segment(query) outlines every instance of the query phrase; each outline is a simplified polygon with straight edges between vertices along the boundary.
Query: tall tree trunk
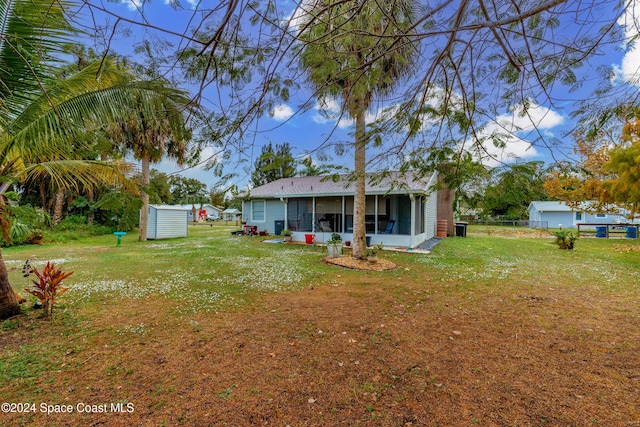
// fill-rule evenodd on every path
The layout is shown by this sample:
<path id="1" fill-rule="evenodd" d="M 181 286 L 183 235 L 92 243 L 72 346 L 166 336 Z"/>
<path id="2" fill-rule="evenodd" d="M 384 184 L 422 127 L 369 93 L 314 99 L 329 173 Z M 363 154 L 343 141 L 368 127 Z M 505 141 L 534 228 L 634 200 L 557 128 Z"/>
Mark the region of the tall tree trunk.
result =
<path id="1" fill-rule="evenodd" d="M 149 177 L 150 161 L 150 157 L 145 154 L 141 160 L 141 183 L 143 188 L 140 193 L 141 201 L 142 199 L 143 204 L 140 217 L 139 234 L 139 241 L 147 241 L 148 208 L 149 204 L 149 196 L 144 190 L 149 184 L 150 179 Z"/>
<path id="2" fill-rule="evenodd" d="M 94 201 L 94 191 L 92 187 L 87 188 L 87 201 L 89 205 L 89 210 L 87 216 L 87 225 L 92 226 L 94 222 L 94 212 L 92 208 L 91 207 Z"/>
<path id="3" fill-rule="evenodd" d="M 8 272 L 0 249 L 0 320 L 6 319 L 16 315 L 21 312 L 16 296 L 9 282 Z"/>
<path id="4" fill-rule="evenodd" d="M 59 188 L 56 194 L 55 198 L 55 202 L 53 216 L 52 221 L 54 226 L 61 222 L 63 218 L 63 210 L 65 198 L 64 197 L 64 189 Z"/>
<path id="5" fill-rule="evenodd" d="M 44 179 L 41 179 L 40 182 L 39 188 L 41 200 L 41 203 L 42 209 L 48 212 L 47 206 L 48 198 L 48 193 L 46 189 L 46 184 Z"/>
<path id="6" fill-rule="evenodd" d="M 366 160 L 365 156 L 366 146 L 365 111 L 363 100 L 358 100 L 358 113 L 356 114 L 355 149 L 355 170 L 356 176 L 354 196 L 354 211 L 353 246 L 352 257 L 360 259 L 365 259 L 366 241 L 366 225 L 365 221 L 366 197 L 365 191 L 366 179 Z"/>

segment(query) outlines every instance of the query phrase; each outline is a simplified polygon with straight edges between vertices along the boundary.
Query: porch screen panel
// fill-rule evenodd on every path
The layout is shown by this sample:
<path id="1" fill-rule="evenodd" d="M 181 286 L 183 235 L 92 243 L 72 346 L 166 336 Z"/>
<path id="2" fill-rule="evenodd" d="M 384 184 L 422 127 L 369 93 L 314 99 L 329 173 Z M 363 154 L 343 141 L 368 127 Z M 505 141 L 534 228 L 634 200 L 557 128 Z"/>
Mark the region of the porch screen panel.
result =
<path id="1" fill-rule="evenodd" d="M 386 196 L 378 196 L 378 215 L 377 219 L 378 227 L 378 233 L 391 234 L 396 234 L 395 225 L 390 223 L 392 219 L 391 201 L 394 196 L 384 197 Z M 386 233 L 389 228 L 390 232 Z"/>
<path id="2" fill-rule="evenodd" d="M 313 220 L 312 215 L 312 199 L 302 198 L 294 198 L 288 200 L 287 207 L 287 223 L 290 230 L 297 231 L 312 231 L 312 224 Z"/>
<path id="3" fill-rule="evenodd" d="M 353 233 L 354 201 L 354 196 L 345 197 L 345 225 L 347 233 Z"/>
<path id="4" fill-rule="evenodd" d="M 414 231 L 416 235 L 421 234 L 425 232 L 425 224 L 426 204 L 425 206 L 426 201 L 424 196 L 416 196 L 415 201 L 415 229 Z"/>
<path id="5" fill-rule="evenodd" d="M 397 202 L 397 214 L 398 220 L 396 224 L 397 226 L 397 234 L 407 235 L 411 235 L 411 201 L 409 196 L 398 196 L 396 200 Z"/>
<path id="6" fill-rule="evenodd" d="M 322 232 L 342 232 L 342 197 L 319 197 L 315 199 L 316 203 L 316 210 L 315 208 L 317 231 Z"/>

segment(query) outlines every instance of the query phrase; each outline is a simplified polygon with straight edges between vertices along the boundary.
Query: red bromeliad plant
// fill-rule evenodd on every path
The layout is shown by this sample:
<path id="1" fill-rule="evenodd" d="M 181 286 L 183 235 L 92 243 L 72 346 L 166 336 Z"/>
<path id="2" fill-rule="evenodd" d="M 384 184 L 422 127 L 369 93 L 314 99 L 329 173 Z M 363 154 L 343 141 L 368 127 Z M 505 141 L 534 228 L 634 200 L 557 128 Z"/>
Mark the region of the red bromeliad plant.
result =
<path id="1" fill-rule="evenodd" d="M 62 285 L 62 281 L 71 275 L 74 272 L 63 273 L 61 269 L 55 269 L 55 265 L 48 262 L 40 274 L 35 268 L 31 271 L 36 275 L 39 280 L 32 280 L 33 284 L 32 288 L 25 288 L 25 291 L 30 293 L 38 298 L 42 303 L 44 311 L 43 316 L 49 320 L 52 316 L 53 306 L 57 297 L 69 290 Z"/>

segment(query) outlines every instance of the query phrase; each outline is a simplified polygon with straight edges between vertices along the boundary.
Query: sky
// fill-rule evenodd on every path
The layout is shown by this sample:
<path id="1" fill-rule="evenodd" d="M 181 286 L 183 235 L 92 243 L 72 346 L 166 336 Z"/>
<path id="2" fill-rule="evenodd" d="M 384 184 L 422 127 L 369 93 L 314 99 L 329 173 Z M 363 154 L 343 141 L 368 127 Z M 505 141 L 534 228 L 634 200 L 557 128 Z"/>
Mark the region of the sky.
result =
<path id="1" fill-rule="evenodd" d="M 294 155 L 300 158 L 310 155 L 317 160 L 316 149 L 324 144 L 335 141 L 350 141 L 354 121 L 339 116 L 340 107 L 335 100 L 326 100 L 324 105 L 317 104 L 303 114 L 299 114 L 299 105 L 307 100 L 308 94 L 293 94 L 289 102 L 277 105 L 259 122 L 258 127 L 261 131 L 253 135 L 255 147 L 245 155 L 247 162 L 242 166 L 233 163 L 230 168 L 239 175 L 234 181 L 242 190 L 250 180 L 250 170 L 263 145 L 270 143 L 277 144 L 287 142 L 292 146 Z M 549 153 L 531 145 L 530 141 L 538 131 L 548 136 L 562 138 L 575 124 L 570 116 L 574 105 L 569 102 L 551 108 L 534 104 L 527 117 L 521 117 L 516 106 L 512 111 L 504 111 L 487 124 L 483 132 L 488 134 L 502 127 L 508 129 L 520 129 L 508 142 L 506 152 L 489 145 L 485 147 L 494 155 L 508 162 L 516 159 L 550 161 Z M 615 72 L 615 79 L 619 82 L 628 82 L 640 87 L 640 49 L 633 47 L 625 51 L 620 45 L 598 60 L 602 64 L 610 66 Z M 179 33 L 183 33 L 194 13 L 189 10 L 177 11 L 164 1 L 157 1 L 144 5 L 144 15 L 150 24 Z M 118 35 L 112 42 L 118 53 L 130 53 L 135 41 L 145 38 L 153 41 L 153 31 L 119 21 L 120 28 L 129 30 L 128 36 Z M 206 171 L 199 167 L 184 170 L 171 161 L 167 160 L 151 167 L 166 173 L 178 173 L 186 177 L 198 179 L 212 188 L 218 180 L 211 171 Z M 625 30 L 629 38 L 638 34 L 638 19 L 640 15 L 640 0 L 631 0 L 627 13 L 618 22 Z M 118 4 L 107 3 L 108 7 L 116 14 L 138 21 L 141 17 L 138 0 L 129 0 Z M 333 155 L 330 149 L 325 152 L 332 158 L 329 162 L 351 167 L 352 157 L 348 155 L 341 158 Z M 278 1 L 276 5 L 286 12 L 293 10 L 294 3 L 290 1 Z M 209 147 L 202 152 L 201 160 L 215 155 L 216 149 Z M 197 0 L 189 0 L 182 3 L 188 8 L 194 6 Z M 368 116 L 370 122 L 379 112 L 371 111 Z M 107 22 L 111 26 L 117 21 L 112 16 Z"/>

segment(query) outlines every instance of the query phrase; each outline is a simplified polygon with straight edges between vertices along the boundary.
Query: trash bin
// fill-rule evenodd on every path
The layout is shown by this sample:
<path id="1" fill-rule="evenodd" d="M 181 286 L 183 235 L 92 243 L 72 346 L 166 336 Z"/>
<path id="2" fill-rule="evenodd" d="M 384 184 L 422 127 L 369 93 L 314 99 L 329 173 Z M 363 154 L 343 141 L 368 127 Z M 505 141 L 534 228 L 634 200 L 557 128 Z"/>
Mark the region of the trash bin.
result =
<path id="1" fill-rule="evenodd" d="M 466 237 L 466 231 L 467 225 L 464 223 L 456 223 L 455 226 L 456 232 L 456 236 L 459 237 Z"/>
<path id="2" fill-rule="evenodd" d="M 369 247 L 371 246 L 371 238 L 373 237 L 369 236 L 365 236 L 366 242 L 366 246 Z"/>
<path id="3" fill-rule="evenodd" d="M 637 226 L 626 226 L 626 237 L 629 238 L 637 238 Z"/>
<path id="4" fill-rule="evenodd" d="M 596 237 L 599 238 L 606 238 L 607 236 L 607 228 L 605 225 L 604 227 L 600 226 L 598 227 L 596 227 Z"/>
<path id="5" fill-rule="evenodd" d="M 274 227 L 274 234 L 276 235 L 280 235 L 284 228 L 284 220 L 275 220 Z"/>
<path id="6" fill-rule="evenodd" d="M 313 242 L 313 234 L 305 234 L 305 240 L 306 244 L 312 244 Z"/>

